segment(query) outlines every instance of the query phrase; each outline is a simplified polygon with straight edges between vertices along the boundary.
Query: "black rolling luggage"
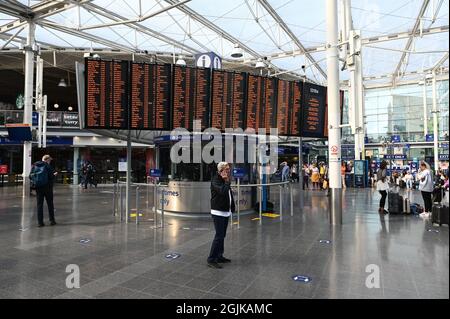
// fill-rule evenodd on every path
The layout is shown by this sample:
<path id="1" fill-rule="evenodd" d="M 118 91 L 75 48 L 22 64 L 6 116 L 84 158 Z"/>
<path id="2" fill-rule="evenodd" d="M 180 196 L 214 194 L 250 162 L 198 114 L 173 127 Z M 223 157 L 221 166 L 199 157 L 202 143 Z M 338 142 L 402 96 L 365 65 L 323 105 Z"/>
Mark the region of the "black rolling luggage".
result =
<path id="1" fill-rule="evenodd" d="M 432 224 L 439 224 L 440 227 L 443 224 L 449 225 L 449 207 L 445 205 L 444 206 L 441 202 L 444 197 L 444 190 L 441 186 L 441 188 L 439 191 L 439 195 L 434 197 L 433 200 L 432 213 L 431 220 Z"/>
<path id="2" fill-rule="evenodd" d="M 449 207 L 444 205 L 438 204 L 435 205 L 433 205 L 432 210 L 432 224 L 439 224 L 440 227 L 443 224 L 449 225 Z"/>
<path id="3" fill-rule="evenodd" d="M 404 202 L 402 197 L 395 188 L 389 190 L 388 197 L 388 208 L 389 214 L 401 214 L 403 211 Z"/>

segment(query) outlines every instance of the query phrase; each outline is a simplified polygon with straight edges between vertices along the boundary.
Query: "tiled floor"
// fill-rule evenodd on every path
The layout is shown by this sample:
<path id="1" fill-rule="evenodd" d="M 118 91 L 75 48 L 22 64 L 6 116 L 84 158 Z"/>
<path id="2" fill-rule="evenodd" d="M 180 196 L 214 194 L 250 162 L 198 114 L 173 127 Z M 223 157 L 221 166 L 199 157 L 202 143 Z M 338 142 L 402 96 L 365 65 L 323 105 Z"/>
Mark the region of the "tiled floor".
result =
<path id="1" fill-rule="evenodd" d="M 36 228 L 35 197 L 22 199 L 22 188 L 0 188 L 0 298 L 198 298 L 389 298 L 449 298 L 449 235 L 447 226 L 435 227 L 415 216 L 379 216 L 377 210 L 379 195 L 372 189 L 348 189 L 344 191 L 342 227 L 330 227 L 328 220 L 328 199 L 322 191 L 307 191 L 302 201 L 295 188 L 294 217 L 290 216 L 289 206 L 284 213 L 283 220 L 264 217 L 262 226 L 252 219 L 257 214 L 241 216 L 241 229 L 228 229 L 225 252 L 232 262 L 219 270 L 208 268 L 206 262 L 214 232 L 211 218 L 196 219 L 166 216 L 166 227 L 152 230 L 153 222 L 144 222 L 139 225 L 120 223 L 117 217 L 112 217 L 111 187 L 101 187 L 82 193 L 78 187 L 58 186 L 54 194 L 58 226 Z M 66 284 L 66 266 L 74 263 L 80 267 L 81 289 L 67 289 Z M 366 281 L 370 273 L 365 268 L 373 263 L 380 269 L 380 288 L 367 288 Z M 292 281 L 292 275 L 308 275 L 312 280 L 308 283 Z M 165 255 L 174 252 L 182 254 L 178 259 L 168 260 Z M 411 200 L 421 203 L 420 193 L 413 191 Z M 319 243 L 321 239 L 331 240 L 331 244 Z M 80 243 L 80 239 L 91 239 L 86 243 Z"/>

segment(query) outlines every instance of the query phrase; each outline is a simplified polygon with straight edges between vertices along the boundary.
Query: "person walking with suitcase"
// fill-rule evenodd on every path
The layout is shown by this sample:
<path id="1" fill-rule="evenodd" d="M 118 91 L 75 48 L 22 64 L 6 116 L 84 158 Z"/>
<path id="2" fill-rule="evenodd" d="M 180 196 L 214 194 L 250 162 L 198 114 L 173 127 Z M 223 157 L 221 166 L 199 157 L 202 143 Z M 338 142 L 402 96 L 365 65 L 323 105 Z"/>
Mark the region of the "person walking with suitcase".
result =
<path id="1" fill-rule="evenodd" d="M 54 170 L 50 165 L 52 159 L 50 155 L 44 155 L 41 161 L 35 163 L 30 174 L 30 176 L 36 188 L 37 198 L 37 207 L 38 227 L 45 227 L 43 213 L 43 208 L 44 198 L 45 198 L 48 208 L 50 225 L 56 225 L 54 213 L 53 194 L 53 183 L 54 179 L 57 174 Z"/>
<path id="2" fill-rule="evenodd" d="M 389 188 L 389 184 L 387 178 L 387 163 L 388 162 L 384 161 L 380 164 L 380 168 L 377 172 L 377 183 L 376 188 L 382 196 L 380 200 L 378 212 L 381 214 L 385 214 L 385 208 L 384 210 L 387 195 L 387 191 Z"/>
<path id="3" fill-rule="evenodd" d="M 419 217 L 428 218 L 431 216 L 432 208 L 432 200 L 433 184 L 433 180 L 430 169 L 429 165 L 425 162 L 421 162 L 420 166 L 420 170 L 418 174 L 419 186 L 419 190 L 421 191 L 423 200 L 424 201 L 425 211 L 419 215 L 421 216 Z"/>

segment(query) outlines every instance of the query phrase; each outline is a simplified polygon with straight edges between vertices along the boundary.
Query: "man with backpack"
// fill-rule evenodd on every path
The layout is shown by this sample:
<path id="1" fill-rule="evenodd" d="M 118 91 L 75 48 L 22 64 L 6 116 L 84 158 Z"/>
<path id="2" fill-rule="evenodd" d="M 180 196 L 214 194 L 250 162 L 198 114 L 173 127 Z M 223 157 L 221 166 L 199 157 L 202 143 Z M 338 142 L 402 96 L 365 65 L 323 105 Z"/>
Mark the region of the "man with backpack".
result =
<path id="1" fill-rule="evenodd" d="M 54 179 L 57 174 L 54 170 L 50 165 L 52 158 L 48 155 L 44 155 L 41 161 L 36 162 L 33 167 L 30 174 L 30 178 L 35 186 L 37 195 L 38 224 L 38 227 L 45 227 L 43 213 L 43 209 L 44 197 L 46 201 L 48 208 L 50 224 L 52 225 L 56 225 L 54 213 L 53 194 L 53 183 Z"/>

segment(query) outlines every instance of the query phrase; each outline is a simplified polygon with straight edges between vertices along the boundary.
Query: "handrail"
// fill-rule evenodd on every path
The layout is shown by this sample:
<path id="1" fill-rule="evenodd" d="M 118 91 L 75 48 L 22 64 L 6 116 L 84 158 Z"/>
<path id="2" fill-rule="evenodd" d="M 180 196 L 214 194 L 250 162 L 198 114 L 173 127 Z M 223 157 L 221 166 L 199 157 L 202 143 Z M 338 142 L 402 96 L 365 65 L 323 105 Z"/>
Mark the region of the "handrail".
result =
<path id="1" fill-rule="evenodd" d="M 240 187 L 252 187 L 269 186 L 286 185 L 292 182 L 290 181 L 285 181 L 286 182 L 265 183 L 267 184 L 262 183 L 254 184 L 240 184 Z M 134 186 L 155 186 L 155 184 L 151 183 L 132 183 L 129 185 Z M 168 187 L 169 185 L 168 184 L 158 183 L 157 186 L 164 187 Z M 177 187 L 184 188 L 190 188 L 193 186 L 176 185 Z M 120 181 L 118 179 L 117 183 L 122 184 L 126 184 L 126 182 Z M 229 186 L 233 187 L 237 187 L 239 185 L 237 184 L 232 184 Z"/>
<path id="2" fill-rule="evenodd" d="M 169 186 L 168 184 L 156 183 L 130 183 L 130 187 L 136 187 L 136 225 L 139 224 L 139 191 L 141 185 L 147 187 L 149 186 L 154 187 L 154 228 L 164 228 L 164 191 L 161 191 L 161 199 L 158 198 L 158 188 L 165 188 Z M 282 185 L 289 185 L 290 201 L 290 206 L 291 216 L 293 216 L 293 202 L 292 181 L 288 181 L 272 183 L 268 183 L 244 184 L 243 186 L 238 178 L 238 183 L 230 186 L 234 188 L 236 187 L 238 192 L 237 210 L 238 226 L 238 230 L 240 226 L 240 187 L 259 187 L 260 196 L 259 205 L 259 224 L 262 225 L 262 186 L 279 186 L 279 196 L 280 200 L 279 204 L 280 220 L 283 218 L 283 207 Z M 121 186 L 127 183 L 119 180 L 116 182 L 120 197 L 120 208 L 120 218 L 122 222 L 123 208 L 123 195 Z M 158 202 L 161 202 L 161 225 L 157 227 L 157 220 Z M 177 187 L 184 188 L 192 188 L 192 186 L 177 185 Z M 233 227 L 233 217 L 230 218 L 231 228 Z M 117 196 L 117 192 L 114 188 L 113 197 Z M 113 211 L 113 215 L 115 215 L 115 202 L 114 200 Z"/>

